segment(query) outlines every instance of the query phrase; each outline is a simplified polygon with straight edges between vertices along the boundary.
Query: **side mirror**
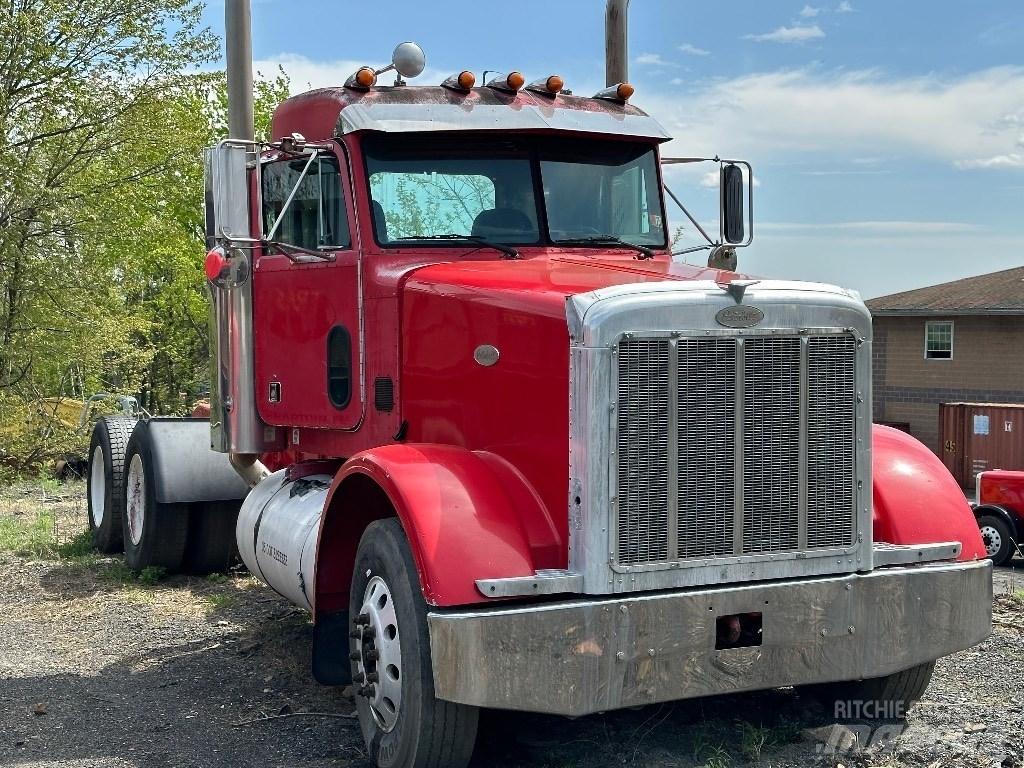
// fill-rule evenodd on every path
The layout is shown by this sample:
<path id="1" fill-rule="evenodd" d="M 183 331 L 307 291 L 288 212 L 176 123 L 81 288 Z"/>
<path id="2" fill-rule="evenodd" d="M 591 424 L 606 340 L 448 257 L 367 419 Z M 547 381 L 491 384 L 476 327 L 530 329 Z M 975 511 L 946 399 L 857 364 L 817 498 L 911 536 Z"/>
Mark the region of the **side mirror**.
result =
<path id="1" fill-rule="evenodd" d="M 249 186 L 247 164 L 249 149 L 244 144 L 224 141 L 214 147 L 206 150 L 204 159 L 205 169 L 205 232 L 209 250 L 226 241 L 246 240 L 250 238 L 249 205 Z"/>
<path id="2" fill-rule="evenodd" d="M 744 202 L 745 190 L 742 170 L 738 165 L 730 163 L 722 166 L 721 171 L 721 200 L 722 232 L 725 242 L 732 244 L 738 244 L 743 242 L 745 238 L 744 213 Z"/>

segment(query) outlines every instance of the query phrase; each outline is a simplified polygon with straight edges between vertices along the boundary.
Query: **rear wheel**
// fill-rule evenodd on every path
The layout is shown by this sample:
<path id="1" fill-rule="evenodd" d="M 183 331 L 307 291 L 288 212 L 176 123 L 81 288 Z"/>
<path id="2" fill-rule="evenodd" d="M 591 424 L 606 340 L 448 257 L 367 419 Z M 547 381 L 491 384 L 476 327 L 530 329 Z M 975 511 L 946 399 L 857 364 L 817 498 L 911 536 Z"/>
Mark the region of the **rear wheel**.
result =
<path id="1" fill-rule="evenodd" d="M 443 701 L 435 698 L 425 603 L 407 540 L 398 519 L 391 518 L 370 523 L 359 542 L 350 596 L 350 615 L 353 619 L 350 646 L 358 715 L 367 750 L 377 768 L 464 768 L 471 758 L 477 731 L 479 709 Z"/>
<path id="2" fill-rule="evenodd" d="M 1014 548 L 1011 529 L 1003 519 L 993 515 L 983 515 L 978 518 L 978 523 L 987 555 L 992 561 L 994 565 L 1003 565 L 1012 558 Z"/>
<path id="3" fill-rule="evenodd" d="M 131 418 L 112 416 L 101 418 L 95 425 L 90 443 L 87 479 L 88 523 L 94 545 L 99 551 L 109 554 L 120 552 L 123 546 L 122 519 L 124 512 L 124 485 L 126 473 L 126 451 L 136 420 Z"/>
<path id="4" fill-rule="evenodd" d="M 902 719 L 912 705 L 922 697 L 932 677 L 935 662 L 931 661 L 887 676 L 856 681 L 841 682 L 812 687 L 811 693 L 822 702 L 832 716 L 842 717 L 844 713 L 859 711 L 871 719 Z"/>
<path id="5" fill-rule="evenodd" d="M 149 567 L 157 567 L 176 572 L 181 566 L 184 554 L 189 524 L 188 505 L 157 503 L 155 495 L 156 480 L 146 431 L 137 431 L 129 442 L 127 456 L 127 476 L 125 486 L 125 513 L 123 517 L 123 535 L 126 562 L 131 569 L 137 572 Z"/>

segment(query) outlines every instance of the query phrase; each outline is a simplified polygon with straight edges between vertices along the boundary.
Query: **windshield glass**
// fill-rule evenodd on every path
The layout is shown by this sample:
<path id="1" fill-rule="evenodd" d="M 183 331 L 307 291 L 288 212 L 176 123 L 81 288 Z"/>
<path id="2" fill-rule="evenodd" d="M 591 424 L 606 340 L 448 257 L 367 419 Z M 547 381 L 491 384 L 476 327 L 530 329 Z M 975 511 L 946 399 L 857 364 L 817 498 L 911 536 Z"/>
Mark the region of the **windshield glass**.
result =
<path id="1" fill-rule="evenodd" d="M 431 238 L 457 235 L 510 245 L 540 245 L 572 240 L 602 248 L 610 244 L 593 242 L 601 238 L 615 238 L 642 246 L 664 247 L 665 235 L 655 153 L 649 143 L 543 137 L 500 138 L 406 134 L 402 136 L 370 136 L 364 143 L 376 239 L 380 244 L 427 245 Z"/>

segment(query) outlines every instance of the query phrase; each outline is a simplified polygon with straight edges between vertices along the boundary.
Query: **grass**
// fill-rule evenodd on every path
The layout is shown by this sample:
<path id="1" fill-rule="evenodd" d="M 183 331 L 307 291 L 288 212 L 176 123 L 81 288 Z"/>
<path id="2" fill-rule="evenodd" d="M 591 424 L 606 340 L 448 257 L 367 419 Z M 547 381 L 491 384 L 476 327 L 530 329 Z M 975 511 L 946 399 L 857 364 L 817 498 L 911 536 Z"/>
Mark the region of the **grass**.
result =
<path id="1" fill-rule="evenodd" d="M 42 514 L 35 516 L 24 515 L 0 518 L 0 552 L 10 552 L 20 556 L 36 559 L 56 559 L 59 555 L 54 525 L 54 516 L 50 514 Z"/>

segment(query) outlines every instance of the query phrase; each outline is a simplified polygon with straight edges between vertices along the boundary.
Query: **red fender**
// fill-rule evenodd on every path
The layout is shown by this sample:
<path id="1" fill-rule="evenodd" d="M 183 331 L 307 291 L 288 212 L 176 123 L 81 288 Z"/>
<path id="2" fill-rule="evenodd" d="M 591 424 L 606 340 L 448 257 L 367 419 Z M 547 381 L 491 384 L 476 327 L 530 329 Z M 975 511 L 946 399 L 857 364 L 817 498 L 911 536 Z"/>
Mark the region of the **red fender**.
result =
<path id="1" fill-rule="evenodd" d="M 879 425 L 873 425 L 873 536 L 876 541 L 898 544 L 917 544 L 958 541 L 963 545 L 959 560 L 972 560 L 985 558 L 985 551 L 977 524 L 963 491 L 938 457 L 918 440 L 899 430 Z"/>
<path id="2" fill-rule="evenodd" d="M 432 444 L 392 444 L 364 451 L 350 458 L 337 473 L 325 504 L 326 515 L 321 531 L 316 580 L 317 612 L 341 606 L 342 593 L 347 593 L 357 541 L 366 522 L 385 516 L 384 506 L 390 506 L 399 517 L 410 543 L 427 604 L 438 606 L 456 606 L 486 601 L 474 585 L 477 579 L 534 575 L 535 569 L 565 567 L 565 544 L 560 541 L 553 521 L 533 490 L 513 467 L 494 454 Z M 387 499 L 373 499 L 382 491 Z"/>

